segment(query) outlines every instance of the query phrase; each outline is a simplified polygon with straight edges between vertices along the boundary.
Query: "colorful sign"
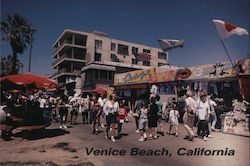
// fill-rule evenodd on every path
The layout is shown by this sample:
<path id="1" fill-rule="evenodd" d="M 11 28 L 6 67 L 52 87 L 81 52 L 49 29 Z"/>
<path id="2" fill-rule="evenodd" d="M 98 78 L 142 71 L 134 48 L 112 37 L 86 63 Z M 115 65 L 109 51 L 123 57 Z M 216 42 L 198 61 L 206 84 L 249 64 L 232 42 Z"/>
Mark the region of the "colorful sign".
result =
<path id="1" fill-rule="evenodd" d="M 150 78 L 151 79 L 155 72 L 155 70 L 154 68 L 150 68 L 152 69 L 140 70 L 135 71 L 119 74 L 115 74 L 114 79 L 114 85 L 118 85 L 134 83 L 142 83 L 149 82 Z"/>
<path id="2" fill-rule="evenodd" d="M 127 84 L 136 83 L 141 83 L 148 82 L 152 83 L 165 82 L 169 82 L 177 80 L 185 80 L 206 79 L 214 79 L 219 78 L 232 77 L 240 75 L 250 75 L 250 59 L 246 59 L 242 60 L 236 61 L 232 65 L 229 61 L 227 62 L 219 63 L 212 65 L 213 64 L 206 65 L 196 66 L 188 68 L 174 70 L 170 70 L 163 72 L 159 73 L 155 73 L 155 72 L 154 68 L 147 70 L 142 70 L 136 71 L 120 74 L 116 74 L 115 77 L 115 85 Z"/>

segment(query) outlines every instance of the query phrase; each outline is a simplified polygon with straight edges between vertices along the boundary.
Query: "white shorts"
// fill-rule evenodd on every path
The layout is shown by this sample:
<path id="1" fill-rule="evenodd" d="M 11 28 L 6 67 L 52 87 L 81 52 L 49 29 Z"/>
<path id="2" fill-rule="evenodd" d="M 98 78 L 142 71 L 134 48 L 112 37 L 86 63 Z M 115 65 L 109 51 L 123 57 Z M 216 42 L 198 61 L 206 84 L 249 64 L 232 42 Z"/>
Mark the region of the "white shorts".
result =
<path id="1" fill-rule="evenodd" d="M 147 119 L 139 119 L 139 129 L 142 130 L 146 128 L 148 121 Z"/>

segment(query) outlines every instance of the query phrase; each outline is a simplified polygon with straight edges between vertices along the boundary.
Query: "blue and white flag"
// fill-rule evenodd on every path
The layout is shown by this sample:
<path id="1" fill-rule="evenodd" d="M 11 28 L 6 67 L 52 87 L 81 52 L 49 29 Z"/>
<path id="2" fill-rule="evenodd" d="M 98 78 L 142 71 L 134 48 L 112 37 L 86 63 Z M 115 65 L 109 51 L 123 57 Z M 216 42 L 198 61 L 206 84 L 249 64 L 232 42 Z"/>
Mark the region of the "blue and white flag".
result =
<path id="1" fill-rule="evenodd" d="M 184 40 L 179 40 L 163 39 L 159 39 L 159 42 L 160 46 L 164 52 L 168 51 L 175 48 L 180 47 L 182 48 L 184 45 Z"/>

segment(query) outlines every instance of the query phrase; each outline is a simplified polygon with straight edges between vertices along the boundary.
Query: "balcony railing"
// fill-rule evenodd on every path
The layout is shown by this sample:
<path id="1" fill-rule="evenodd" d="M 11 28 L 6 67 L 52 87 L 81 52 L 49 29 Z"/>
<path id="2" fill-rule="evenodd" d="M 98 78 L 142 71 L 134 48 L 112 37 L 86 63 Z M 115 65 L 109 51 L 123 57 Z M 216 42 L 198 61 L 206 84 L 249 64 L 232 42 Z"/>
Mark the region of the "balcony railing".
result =
<path id="1" fill-rule="evenodd" d="M 62 56 L 57 59 L 53 62 L 52 61 L 52 66 L 55 66 L 57 63 L 66 58 L 69 60 L 74 61 L 78 61 L 79 63 L 79 59 L 80 60 L 85 62 L 85 59 L 78 57 L 73 57 L 73 58 L 66 54 L 63 54 Z M 83 54 L 83 57 L 86 57 L 86 55 L 84 56 Z"/>
<path id="2" fill-rule="evenodd" d="M 71 74 L 74 75 L 79 76 L 81 72 L 81 70 L 77 69 L 73 69 L 73 71 L 72 71 L 69 69 L 64 68 L 62 69 L 61 69 L 52 74 L 51 77 L 54 77 L 63 73 Z"/>
<path id="3" fill-rule="evenodd" d="M 52 74 L 52 77 L 54 77 L 62 73 L 65 73 L 66 71 L 66 69 L 61 69 Z"/>
<path id="4" fill-rule="evenodd" d="M 53 66 L 63 59 L 66 58 L 70 58 L 67 54 L 63 54 L 62 56 L 55 60 L 52 64 L 52 66 Z"/>
<path id="5" fill-rule="evenodd" d="M 61 48 L 66 44 L 72 44 L 72 41 L 68 40 L 65 40 L 59 44 L 61 45 L 55 49 L 53 53 L 54 54 Z"/>

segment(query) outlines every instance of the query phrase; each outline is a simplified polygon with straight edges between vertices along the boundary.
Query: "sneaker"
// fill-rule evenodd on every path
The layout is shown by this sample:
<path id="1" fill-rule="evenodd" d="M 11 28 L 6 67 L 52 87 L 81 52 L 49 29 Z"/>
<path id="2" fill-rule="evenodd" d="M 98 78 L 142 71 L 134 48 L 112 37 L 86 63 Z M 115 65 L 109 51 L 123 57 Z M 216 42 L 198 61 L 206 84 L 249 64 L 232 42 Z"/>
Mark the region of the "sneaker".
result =
<path id="1" fill-rule="evenodd" d="M 59 128 L 62 129 L 63 127 L 61 124 Z"/>
<path id="2" fill-rule="evenodd" d="M 188 140 L 191 141 L 193 141 L 195 136 L 194 135 L 192 136 L 188 136 Z"/>
<path id="3" fill-rule="evenodd" d="M 138 130 L 139 129 L 135 130 L 135 133 L 139 134 L 141 132 Z"/>
<path id="4" fill-rule="evenodd" d="M 65 125 L 62 126 L 64 127 L 62 128 L 67 129 L 67 126 Z"/>
<path id="5" fill-rule="evenodd" d="M 144 133 L 143 136 L 144 139 L 148 138 L 147 137 L 146 133 Z"/>
<path id="6" fill-rule="evenodd" d="M 178 137 L 178 133 L 176 133 L 175 136 Z"/>
<path id="7" fill-rule="evenodd" d="M 208 138 L 213 138 L 213 136 L 212 135 L 208 135 Z"/>
<path id="8" fill-rule="evenodd" d="M 205 135 L 203 138 L 204 141 L 207 141 L 207 137 Z"/>
<path id="9" fill-rule="evenodd" d="M 144 140 L 144 138 L 142 137 L 137 141 L 143 142 Z"/>
<path id="10" fill-rule="evenodd" d="M 216 131 L 216 129 L 215 128 L 211 128 L 212 131 Z"/>
<path id="11" fill-rule="evenodd" d="M 105 128 L 104 124 L 101 124 L 101 127 L 104 128 Z"/>
<path id="12" fill-rule="evenodd" d="M 106 134 L 105 137 L 107 140 L 109 138 Z"/>
<path id="13" fill-rule="evenodd" d="M 151 139 L 153 137 L 151 133 L 149 136 Z"/>
<path id="14" fill-rule="evenodd" d="M 115 138 L 112 136 L 111 139 L 112 142 L 116 142 Z"/>
<path id="15" fill-rule="evenodd" d="M 157 139 L 157 135 L 153 135 L 155 136 L 152 138 Z"/>

